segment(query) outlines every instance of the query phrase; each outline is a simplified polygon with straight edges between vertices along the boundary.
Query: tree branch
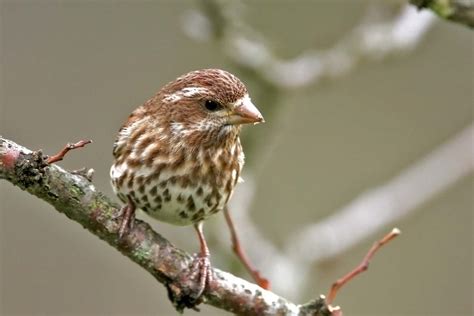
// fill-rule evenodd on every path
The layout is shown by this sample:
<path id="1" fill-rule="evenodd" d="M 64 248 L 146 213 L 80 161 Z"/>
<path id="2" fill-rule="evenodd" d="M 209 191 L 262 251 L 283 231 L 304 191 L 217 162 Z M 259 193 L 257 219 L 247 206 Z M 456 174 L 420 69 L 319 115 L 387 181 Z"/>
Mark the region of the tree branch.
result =
<path id="1" fill-rule="evenodd" d="M 167 288 L 170 300 L 179 311 L 191 306 L 189 295 L 197 284 L 192 281 L 180 278 L 182 271 L 187 269 L 193 260 L 192 256 L 177 248 L 156 232 L 145 222 L 136 220 L 129 234 L 122 239 L 117 238 L 120 224 L 117 218 L 119 207 L 95 188 L 88 179 L 80 175 L 71 173 L 56 165 L 49 165 L 40 151 L 32 151 L 0 136 L 0 179 L 4 179 L 54 206 L 57 210 L 78 223 L 116 249 L 146 270 Z M 237 314 L 254 315 L 336 315 L 330 309 L 336 311 L 327 305 L 323 296 L 308 304 L 298 305 L 261 288 L 256 285 L 217 269 L 212 269 L 213 279 L 204 294 L 203 302 Z"/>
<path id="2" fill-rule="evenodd" d="M 474 1 L 470 0 L 411 0 L 410 2 L 414 5 L 420 9 L 428 8 L 437 14 L 441 18 L 465 25 L 471 28 L 474 28 Z"/>

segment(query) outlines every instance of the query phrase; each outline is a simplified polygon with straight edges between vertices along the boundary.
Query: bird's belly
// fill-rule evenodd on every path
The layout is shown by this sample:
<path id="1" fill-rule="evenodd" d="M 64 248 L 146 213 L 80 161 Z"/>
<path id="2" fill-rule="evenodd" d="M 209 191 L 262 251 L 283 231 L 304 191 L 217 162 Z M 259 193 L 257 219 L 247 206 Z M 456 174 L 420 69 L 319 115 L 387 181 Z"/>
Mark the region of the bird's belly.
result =
<path id="1" fill-rule="evenodd" d="M 202 192 L 197 188 L 188 188 L 184 189 L 178 186 L 173 185 L 161 190 L 157 190 L 157 194 L 155 195 L 148 193 L 149 197 L 154 196 L 154 202 L 149 205 L 138 204 L 141 209 L 153 218 L 176 225 L 189 225 L 201 221 L 223 209 L 225 204 L 226 199 L 222 195 L 219 197 L 212 194 L 213 190 L 207 186 L 201 186 Z M 157 203 L 155 197 L 161 197 Z"/>
<path id="2" fill-rule="evenodd" d="M 201 221 L 223 209 L 231 192 L 226 192 L 225 186 L 213 187 L 208 183 L 202 183 L 185 179 L 182 177 L 170 176 L 165 173 L 157 177 L 144 171 L 141 172 L 139 177 L 121 179 L 114 170 L 118 166 L 113 166 L 111 170 L 112 184 L 114 190 L 121 200 L 126 202 L 129 197 L 137 208 L 141 209 L 153 218 L 176 225 L 190 225 Z"/>

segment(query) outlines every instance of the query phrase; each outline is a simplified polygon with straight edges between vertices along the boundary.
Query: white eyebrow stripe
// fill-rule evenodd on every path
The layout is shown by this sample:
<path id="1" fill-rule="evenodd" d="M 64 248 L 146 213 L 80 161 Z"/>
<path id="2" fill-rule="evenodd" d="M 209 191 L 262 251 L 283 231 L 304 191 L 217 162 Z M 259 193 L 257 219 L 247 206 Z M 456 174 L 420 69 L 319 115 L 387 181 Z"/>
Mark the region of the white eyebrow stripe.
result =
<path id="1" fill-rule="evenodd" d="M 207 88 L 199 87 L 187 87 L 177 92 L 181 92 L 184 97 L 193 97 L 193 96 L 201 94 L 206 93 L 209 91 Z"/>
<path id="2" fill-rule="evenodd" d="M 209 91 L 209 89 L 202 87 L 186 87 L 182 89 L 175 92 L 171 94 L 166 95 L 163 101 L 168 102 L 175 102 L 180 100 L 184 97 L 185 98 L 190 98 L 198 95 L 207 94 Z"/>

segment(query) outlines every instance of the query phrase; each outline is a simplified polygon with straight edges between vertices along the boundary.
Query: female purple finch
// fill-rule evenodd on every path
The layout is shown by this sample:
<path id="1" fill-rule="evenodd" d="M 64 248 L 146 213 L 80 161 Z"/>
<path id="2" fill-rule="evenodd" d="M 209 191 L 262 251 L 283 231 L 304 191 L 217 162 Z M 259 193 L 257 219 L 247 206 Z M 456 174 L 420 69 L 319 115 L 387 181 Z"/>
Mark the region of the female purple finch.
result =
<path id="1" fill-rule="evenodd" d="M 252 103 L 245 86 L 237 77 L 225 71 L 217 69 L 205 69 L 188 73 L 167 84 L 153 97 L 133 112 L 120 130 L 113 149 L 114 162 L 110 172 L 114 191 L 125 205 L 122 209 L 122 222 L 119 233 L 120 238 L 127 233 L 133 221 L 135 209 L 140 209 L 156 219 L 176 225 L 194 225 L 200 241 L 200 251 L 193 264 L 194 268 L 199 275 L 199 292 L 195 295 L 200 298 L 210 277 L 209 251 L 202 230 L 203 220 L 224 209 L 228 224 L 232 225 L 226 206 L 239 179 L 244 162 L 244 154 L 238 137 L 243 124 L 264 122 L 262 115 Z M 234 247 L 257 282 L 264 286 L 269 286 L 249 265 L 241 251 L 236 238 Z"/>

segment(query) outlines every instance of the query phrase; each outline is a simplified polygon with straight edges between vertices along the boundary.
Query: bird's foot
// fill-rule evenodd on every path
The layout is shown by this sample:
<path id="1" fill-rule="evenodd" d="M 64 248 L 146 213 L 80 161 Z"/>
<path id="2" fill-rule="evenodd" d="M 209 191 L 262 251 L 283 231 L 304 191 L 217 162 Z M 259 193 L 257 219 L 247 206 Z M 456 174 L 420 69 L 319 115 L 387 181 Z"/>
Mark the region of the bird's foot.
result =
<path id="1" fill-rule="evenodd" d="M 203 295 L 207 287 L 210 283 L 212 279 L 212 270 L 209 255 L 196 254 L 194 259 L 189 267 L 189 269 L 182 271 L 175 281 L 167 286 L 170 299 L 173 303 L 176 309 L 181 312 L 186 308 L 190 308 L 195 310 L 199 310 L 196 306 L 202 303 Z"/>
<path id="2" fill-rule="evenodd" d="M 135 209 L 135 207 L 133 203 L 129 202 L 129 203 L 123 206 L 116 215 L 113 216 L 113 219 L 120 219 L 121 221 L 119 231 L 118 230 L 119 239 L 122 239 L 126 233 L 127 233 L 133 228 Z"/>
<path id="3" fill-rule="evenodd" d="M 205 290 L 207 285 L 209 284 L 212 279 L 210 259 L 209 260 L 209 255 L 196 254 L 191 266 L 190 271 L 190 279 L 198 281 L 198 287 L 196 293 L 192 293 L 192 297 L 196 300 L 200 299 Z"/>

